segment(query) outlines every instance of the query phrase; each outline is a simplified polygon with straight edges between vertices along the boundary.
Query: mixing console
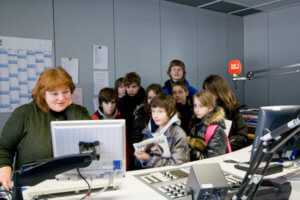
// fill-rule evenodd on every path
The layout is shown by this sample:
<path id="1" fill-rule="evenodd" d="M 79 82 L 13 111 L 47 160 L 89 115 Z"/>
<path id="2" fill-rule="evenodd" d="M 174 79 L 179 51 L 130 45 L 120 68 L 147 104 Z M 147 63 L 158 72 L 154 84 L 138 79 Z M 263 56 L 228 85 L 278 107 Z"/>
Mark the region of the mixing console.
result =
<path id="1" fill-rule="evenodd" d="M 161 171 L 144 174 L 134 175 L 139 179 L 146 184 L 156 191 L 161 194 L 168 199 L 185 200 L 191 199 L 191 196 L 186 194 L 185 188 L 186 184 L 189 174 L 190 167 L 186 167 L 184 168 L 179 168 L 171 170 Z M 242 179 L 230 173 L 223 171 L 225 177 L 227 181 L 230 188 L 228 192 L 229 195 L 233 193 L 233 191 L 239 187 L 242 181 Z"/>

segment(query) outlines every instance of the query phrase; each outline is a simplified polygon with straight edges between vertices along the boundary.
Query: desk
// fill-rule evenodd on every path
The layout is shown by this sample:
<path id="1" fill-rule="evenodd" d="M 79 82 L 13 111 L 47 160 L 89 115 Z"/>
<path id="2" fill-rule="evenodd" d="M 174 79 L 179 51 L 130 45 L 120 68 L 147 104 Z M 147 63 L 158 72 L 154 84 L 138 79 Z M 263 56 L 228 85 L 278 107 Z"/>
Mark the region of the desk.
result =
<path id="1" fill-rule="evenodd" d="M 148 173 L 146 172 L 152 172 L 170 169 L 178 168 L 178 166 L 169 166 L 165 167 L 147 169 L 127 172 L 125 177 L 121 186 L 118 190 L 112 191 L 108 191 L 101 193 L 99 197 L 91 199 L 112 200 L 141 200 L 139 199 L 148 200 L 155 200 L 166 199 L 155 191 L 146 185 L 133 175 Z M 194 164 L 209 163 L 219 163 L 224 171 L 227 171 L 241 177 L 245 176 L 245 172 L 234 168 L 234 163 L 224 163 L 223 161 L 224 157 L 228 156 L 228 154 L 212 158 L 186 163 L 179 167 L 186 167 L 190 166 Z M 251 146 L 245 148 L 231 153 L 230 156 L 234 157 L 238 159 L 243 162 L 249 161 L 250 157 L 251 150 Z M 291 195 L 290 200 L 294 200 L 299 199 L 300 193 L 300 188 L 294 188 Z M 60 198 L 55 199 L 78 199 L 83 195 L 78 195 L 76 196 Z M 288 171 L 284 171 L 275 175 L 278 176 L 286 174 Z M 26 189 L 23 193 L 25 199 L 29 199 L 26 195 Z M 289 169 L 290 172 L 294 169 Z M 34 186 L 39 188 L 39 185 Z"/>

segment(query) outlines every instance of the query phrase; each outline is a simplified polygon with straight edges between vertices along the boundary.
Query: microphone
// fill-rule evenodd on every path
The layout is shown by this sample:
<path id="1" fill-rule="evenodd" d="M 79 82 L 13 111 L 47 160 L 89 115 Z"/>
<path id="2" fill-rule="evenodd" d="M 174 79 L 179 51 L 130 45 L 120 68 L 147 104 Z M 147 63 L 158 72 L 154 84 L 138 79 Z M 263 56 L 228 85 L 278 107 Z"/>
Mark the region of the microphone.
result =
<path id="1" fill-rule="evenodd" d="M 232 80 L 234 81 L 234 86 L 236 90 L 237 88 L 237 81 L 240 80 L 244 80 L 248 79 L 245 77 L 241 77 L 237 76 L 241 73 L 242 69 L 242 66 L 240 61 L 238 60 L 231 60 L 228 65 L 229 72 L 232 76 Z"/>
<path id="2" fill-rule="evenodd" d="M 275 139 L 284 133 L 285 133 L 291 130 L 300 125 L 300 118 L 298 118 L 300 117 L 296 118 L 283 125 L 276 129 L 270 132 L 270 131 L 265 135 L 261 137 L 261 140 L 264 141 L 268 141 L 272 139 Z"/>
<path id="3" fill-rule="evenodd" d="M 242 66 L 240 61 L 238 60 L 231 60 L 228 65 L 229 72 L 233 77 L 233 81 L 235 81 L 239 80 L 239 79 L 238 75 L 240 74 L 242 70 Z M 242 76 L 241 78 L 243 78 Z"/>

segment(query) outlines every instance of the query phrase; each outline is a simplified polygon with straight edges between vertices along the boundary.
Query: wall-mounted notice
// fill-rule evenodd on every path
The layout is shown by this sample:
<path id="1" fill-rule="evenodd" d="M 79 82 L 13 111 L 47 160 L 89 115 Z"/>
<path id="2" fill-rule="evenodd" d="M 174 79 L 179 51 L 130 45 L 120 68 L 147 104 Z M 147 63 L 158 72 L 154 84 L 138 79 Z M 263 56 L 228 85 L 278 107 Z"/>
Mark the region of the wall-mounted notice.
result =
<path id="1" fill-rule="evenodd" d="M 96 98 L 93 98 L 94 110 L 96 111 L 99 107 L 99 102 L 98 97 L 94 97 Z"/>
<path id="2" fill-rule="evenodd" d="M 27 103 L 32 100 L 30 96 L 32 91 L 32 90 L 36 84 L 39 76 L 45 69 L 52 68 L 53 59 L 52 56 L 52 40 L 45 40 L 22 38 L 0 36 L 0 112 L 9 112 L 21 105 Z"/>
<path id="3" fill-rule="evenodd" d="M 72 95 L 72 103 L 77 104 L 83 106 L 83 99 L 82 92 L 82 88 L 75 88 L 75 89 Z"/>
<path id="4" fill-rule="evenodd" d="M 108 82 L 108 72 L 106 71 L 94 71 L 94 95 L 98 95 L 100 90 L 105 87 L 108 87 L 109 83 Z"/>
<path id="5" fill-rule="evenodd" d="M 72 58 L 68 58 L 62 57 L 61 60 L 61 64 L 64 69 L 70 74 L 74 83 L 74 84 L 78 84 L 78 59 Z"/>
<path id="6" fill-rule="evenodd" d="M 97 45 L 93 45 L 93 65 L 94 69 L 103 69 L 107 70 L 108 68 L 108 47 L 106 46 Z"/>

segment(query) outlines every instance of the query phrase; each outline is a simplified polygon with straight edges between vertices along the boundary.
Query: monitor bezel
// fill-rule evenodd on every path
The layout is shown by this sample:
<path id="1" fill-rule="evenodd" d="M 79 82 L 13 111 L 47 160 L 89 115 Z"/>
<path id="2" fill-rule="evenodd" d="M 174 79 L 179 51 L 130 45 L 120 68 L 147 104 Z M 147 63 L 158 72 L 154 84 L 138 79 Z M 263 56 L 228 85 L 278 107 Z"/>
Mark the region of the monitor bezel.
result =
<path id="1" fill-rule="evenodd" d="M 56 131 L 57 129 L 62 127 L 67 128 L 73 128 L 75 129 L 79 127 L 83 128 L 86 127 L 90 127 L 97 128 L 102 127 L 102 128 L 106 127 L 106 128 L 110 127 L 119 128 L 122 133 L 120 133 L 121 141 L 121 145 L 115 148 L 121 151 L 121 160 L 120 169 L 116 170 L 106 169 L 100 169 L 101 173 L 97 174 L 93 174 L 94 172 L 88 169 L 90 167 L 80 169 L 83 175 L 90 179 L 102 178 L 106 178 L 106 177 L 111 175 L 111 173 L 115 173 L 114 176 L 119 177 L 125 177 L 126 169 L 126 143 L 125 145 L 126 138 L 126 134 L 125 119 L 119 119 L 117 120 L 79 120 L 59 121 L 55 121 L 51 122 L 51 135 L 53 151 L 53 157 L 57 157 L 69 154 L 63 154 L 57 151 L 57 134 L 61 134 Z M 56 176 L 56 180 L 69 180 L 71 179 L 73 180 L 80 179 L 76 170 L 72 170 Z M 107 137 L 109 137 L 109 133 L 107 133 Z M 101 161 L 101 154 L 100 156 L 100 163 Z M 99 161 L 93 161 L 94 163 Z M 72 152 L 75 153 L 80 153 L 78 152 Z M 101 143 L 100 146 L 101 149 Z"/>

